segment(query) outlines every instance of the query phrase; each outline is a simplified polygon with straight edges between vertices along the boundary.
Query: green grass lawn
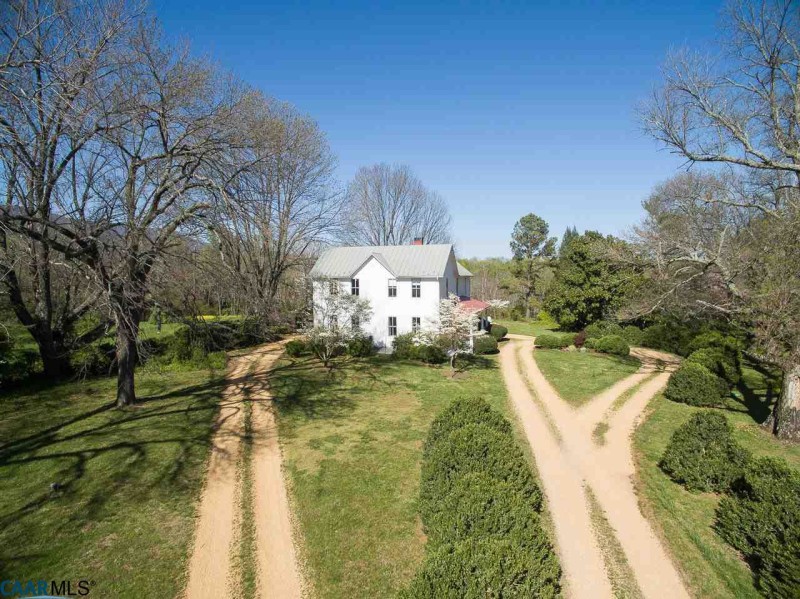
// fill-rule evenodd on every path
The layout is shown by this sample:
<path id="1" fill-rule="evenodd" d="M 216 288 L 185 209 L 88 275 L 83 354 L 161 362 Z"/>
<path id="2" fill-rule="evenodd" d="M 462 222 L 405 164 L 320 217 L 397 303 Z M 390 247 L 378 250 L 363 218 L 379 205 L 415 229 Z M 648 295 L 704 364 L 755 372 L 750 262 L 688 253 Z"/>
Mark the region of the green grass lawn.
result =
<path id="1" fill-rule="evenodd" d="M 535 336 L 558 329 L 558 324 L 550 321 L 542 321 L 532 320 L 515 321 L 511 320 L 495 320 L 494 323 L 507 327 L 509 333 L 524 335 Z"/>
<path id="2" fill-rule="evenodd" d="M 137 599 L 141 597 L 174 597 L 181 591 L 194 525 L 195 504 L 202 484 L 205 461 L 208 455 L 212 421 L 217 411 L 223 373 L 193 370 L 163 374 L 147 372 L 137 373 L 137 391 L 142 403 L 124 411 L 113 407 L 115 379 L 101 378 L 52 386 L 26 386 L 4 394 L 0 403 L 0 579 L 93 579 L 92 596 Z M 51 483 L 61 484 L 61 490 L 51 491 Z"/>
<path id="3" fill-rule="evenodd" d="M 317 594 L 324 598 L 382 597 L 394 595 L 410 581 L 422 560 L 425 541 L 418 515 L 416 501 L 418 493 L 422 444 L 432 418 L 455 397 L 480 396 L 507 414 L 506 393 L 495 357 L 480 359 L 482 367 L 473 367 L 451 379 L 446 368 L 394 361 L 383 355 L 366 360 L 348 362 L 330 376 L 312 359 L 283 360 L 275 372 L 272 385 L 278 401 L 279 426 L 293 507 L 302 535 L 305 555 Z"/>
<path id="4" fill-rule="evenodd" d="M 638 486 L 646 513 L 656 523 L 681 569 L 693 595 L 700 597 L 760 597 L 754 586 L 750 570 L 738 556 L 713 530 L 714 512 L 719 500 L 717 495 L 691 493 L 669 479 L 657 466 L 673 432 L 696 412 L 703 409 L 672 402 L 660 395 L 651 402 L 649 416 L 634 434 L 634 444 L 637 455 Z M 734 427 L 736 439 L 756 456 L 770 456 L 783 458 L 800 470 L 800 446 L 780 442 L 759 426 L 769 413 L 775 395 L 774 380 L 770 386 L 763 374 L 751 368 L 745 368 L 743 384 L 729 401 L 724 413 Z"/>
<path id="5" fill-rule="evenodd" d="M 594 396 L 623 378 L 632 374 L 638 370 L 640 362 L 634 358 L 625 358 L 592 352 L 567 351 L 536 349 L 533 355 L 542 372 L 564 400 L 575 406 L 581 405 Z"/>

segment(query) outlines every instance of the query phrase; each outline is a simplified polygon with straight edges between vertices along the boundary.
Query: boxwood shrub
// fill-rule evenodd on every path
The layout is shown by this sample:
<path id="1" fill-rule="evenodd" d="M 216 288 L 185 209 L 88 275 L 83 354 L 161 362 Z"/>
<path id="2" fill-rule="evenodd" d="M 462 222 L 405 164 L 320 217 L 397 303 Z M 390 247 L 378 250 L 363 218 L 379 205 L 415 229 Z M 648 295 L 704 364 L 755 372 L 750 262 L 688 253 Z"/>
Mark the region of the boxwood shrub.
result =
<path id="1" fill-rule="evenodd" d="M 732 430 L 724 415 L 712 411 L 704 411 L 696 414 L 674 432 L 659 464 L 660 468 L 676 482 L 681 484 L 691 491 L 710 491 L 721 492 L 730 488 L 731 484 L 742 475 L 750 457 L 749 453 L 733 439 Z"/>
<path id="2" fill-rule="evenodd" d="M 705 367 L 697 363 L 686 361 L 671 375 L 664 393 L 667 398 L 676 402 L 697 406 L 718 406 L 722 404 L 727 385 Z"/>
<path id="3" fill-rule="evenodd" d="M 549 550 L 540 554 L 509 539 L 493 537 L 471 538 L 454 544 L 447 544 L 429 552 L 421 569 L 401 596 L 410 599 L 468 598 L 473 599 L 493 597 L 498 598 L 531 598 L 548 599 L 560 596 L 560 569 L 555 555 Z"/>
<path id="4" fill-rule="evenodd" d="M 547 349 L 563 349 L 568 347 L 573 344 L 575 335 L 574 334 L 554 333 L 546 333 L 535 337 L 535 345 L 540 348 Z"/>
<path id="5" fill-rule="evenodd" d="M 508 331 L 507 327 L 497 324 L 492 324 L 491 327 L 490 334 L 498 341 L 502 339 L 507 335 Z"/>
<path id="6" fill-rule="evenodd" d="M 541 505 L 541 492 L 534 480 L 527 462 L 513 437 L 509 434 L 502 433 L 495 428 L 481 423 L 476 423 L 463 426 L 451 432 L 446 438 L 441 440 L 428 451 L 422 466 L 422 476 L 420 505 L 424 523 L 426 513 L 430 513 L 430 506 L 437 503 L 441 497 L 449 492 L 457 478 L 470 472 L 482 472 L 499 481 L 506 482 L 535 505 Z"/>
<path id="7" fill-rule="evenodd" d="M 762 458 L 751 462 L 740 479 L 735 482 L 729 494 L 721 500 L 716 511 L 716 529 L 724 539 L 743 554 L 753 570 L 757 587 L 765 597 L 773 598 L 800 597 L 800 473 L 788 466 L 785 461 L 772 458 Z"/>
<path id="8" fill-rule="evenodd" d="M 610 321 L 597 321 L 590 324 L 585 328 L 586 337 L 589 338 L 599 339 L 608 335 L 622 335 L 623 331 L 622 327 L 618 324 Z"/>
<path id="9" fill-rule="evenodd" d="M 735 386 L 739 381 L 741 377 L 740 366 L 735 358 L 729 354 L 718 348 L 709 347 L 700 349 L 694 351 L 687 357 L 686 361 L 700 364 L 716 375 L 726 383 L 728 388 Z"/>
<path id="10" fill-rule="evenodd" d="M 488 334 L 480 335 L 474 338 L 474 354 L 478 355 L 487 354 L 493 354 L 498 352 L 498 343 L 496 338 L 492 335 Z"/>
<path id="11" fill-rule="evenodd" d="M 542 495 L 531 473 L 530 467 L 515 440 L 509 422 L 482 399 L 457 399 L 433 420 L 424 447 L 419 510 L 428 536 L 425 562 L 402 596 L 417 598 L 460 597 L 556 597 L 560 591 L 560 567 L 547 535 L 540 522 Z"/>
<path id="12" fill-rule="evenodd" d="M 619 356 L 628 356 L 630 352 L 630 347 L 623 337 L 616 335 L 607 335 L 595 340 L 593 349 L 601 352 Z"/>
<path id="13" fill-rule="evenodd" d="M 364 336 L 356 337 L 350 340 L 347 345 L 347 354 L 352 357 L 368 357 L 374 353 L 374 346 L 372 337 Z"/>
<path id="14" fill-rule="evenodd" d="M 305 339 L 293 339 L 286 343 L 285 348 L 286 354 L 291 357 L 299 357 L 309 355 L 312 353 L 308 343 Z"/>
<path id="15" fill-rule="evenodd" d="M 642 345 L 644 335 L 643 331 L 639 328 L 633 325 L 626 325 L 622 330 L 621 336 L 625 339 L 628 344 L 632 346 L 638 346 Z"/>

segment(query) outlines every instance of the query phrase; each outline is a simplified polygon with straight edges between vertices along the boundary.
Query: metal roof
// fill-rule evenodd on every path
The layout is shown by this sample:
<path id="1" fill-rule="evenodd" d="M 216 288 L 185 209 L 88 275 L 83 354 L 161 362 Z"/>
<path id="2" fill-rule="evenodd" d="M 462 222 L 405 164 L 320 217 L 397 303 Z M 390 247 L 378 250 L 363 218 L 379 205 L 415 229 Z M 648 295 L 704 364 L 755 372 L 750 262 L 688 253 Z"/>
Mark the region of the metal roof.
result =
<path id="1" fill-rule="evenodd" d="M 457 262 L 458 274 L 459 277 L 471 277 L 474 275 L 467 268 L 460 263 Z"/>
<path id="2" fill-rule="evenodd" d="M 452 244 L 433 244 L 431 245 L 369 246 L 341 247 L 328 249 L 321 254 L 310 273 L 312 278 L 349 278 L 373 256 L 397 278 L 422 277 L 443 277 L 452 249 Z"/>

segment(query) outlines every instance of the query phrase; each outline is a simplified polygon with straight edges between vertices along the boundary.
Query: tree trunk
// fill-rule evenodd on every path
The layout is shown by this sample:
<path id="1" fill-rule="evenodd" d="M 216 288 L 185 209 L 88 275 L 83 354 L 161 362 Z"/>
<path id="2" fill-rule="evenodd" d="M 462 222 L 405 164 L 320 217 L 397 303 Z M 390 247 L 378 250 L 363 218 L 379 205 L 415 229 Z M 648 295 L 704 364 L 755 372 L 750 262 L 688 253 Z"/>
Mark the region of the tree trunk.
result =
<path id="1" fill-rule="evenodd" d="M 779 438 L 787 440 L 800 441 L 800 364 L 796 364 L 789 370 L 784 373 L 782 391 L 774 410 L 772 417 L 775 435 Z"/>
<path id="2" fill-rule="evenodd" d="M 42 360 L 44 374 L 49 379 L 60 379 L 72 374 L 72 368 L 66 348 L 54 340 L 51 335 L 40 335 L 31 329 L 31 333 L 37 343 L 40 356 Z"/>
<path id="3" fill-rule="evenodd" d="M 132 313 L 120 313 L 115 318 L 117 327 L 116 338 L 116 355 L 118 366 L 116 406 L 120 407 L 134 404 L 136 400 L 134 378 L 138 354 L 137 349 L 137 343 L 139 327 L 141 316 L 137 311 Z"/>

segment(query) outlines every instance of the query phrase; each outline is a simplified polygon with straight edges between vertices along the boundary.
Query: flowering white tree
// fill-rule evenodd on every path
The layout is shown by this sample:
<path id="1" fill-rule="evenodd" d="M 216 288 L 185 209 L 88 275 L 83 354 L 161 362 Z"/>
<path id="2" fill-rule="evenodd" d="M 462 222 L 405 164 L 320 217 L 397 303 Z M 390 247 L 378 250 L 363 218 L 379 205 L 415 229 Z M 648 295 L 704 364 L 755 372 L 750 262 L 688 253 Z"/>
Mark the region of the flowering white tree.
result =
<path id="1" fill-rule="evenodd" d="M 461 306 L 458 296 L 451 293 L 449 297 L 440 301 L 438 320 L 430 322 L 430 326 L 416 333 L 413 340 L 416 345 L 437 345 L 443 348 L 448 355 L 451 369 L 451 375 L 455 373 L 456 357 L 461 354 L 471 354 L 473 350 L 473 337 L 485 333 L 485 331 L 477 331 L 478 318 L 476 313 L 466 310 Z"/>
<path id="2" fill-rule="evenodd" d="M 323 298 L 319 301 L 314 303 L 315 323 L 304 331 L 313 354 L 322 361 L 325 367 L 329 367 L 332 359 L 346 347 L 349 342 L 364 335 L 360 324 L 371 318 L 371 308 L 368 300 L 350 294 L 326 292 Z M 327 283 L 322 286 L 327 290 L 331 288 Z"/>

